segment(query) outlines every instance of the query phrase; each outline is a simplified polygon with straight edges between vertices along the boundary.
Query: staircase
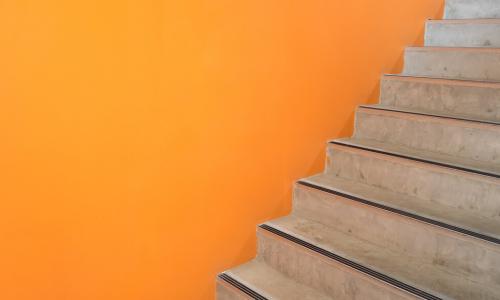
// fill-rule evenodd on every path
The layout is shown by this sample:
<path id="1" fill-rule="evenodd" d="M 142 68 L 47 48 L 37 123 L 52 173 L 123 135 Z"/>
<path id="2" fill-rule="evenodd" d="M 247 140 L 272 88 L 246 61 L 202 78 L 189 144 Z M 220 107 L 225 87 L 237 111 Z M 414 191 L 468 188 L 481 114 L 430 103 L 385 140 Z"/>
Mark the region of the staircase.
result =
<path id="1" fill-rule="evenodd" d="M 334 140 L 328 143 L 326 169 L 324 173 L 298 181 L 295 185 L 293 211 L 291 215 L 262 224 L 257 228 L 258 242 L 258 256 L 250 262 L 220 274 L 217 279 L 217 299 L 301 299 L 500 299 L 500 0 L 447 0 L 444 20 L 427 21 L 424 47 L 406 48 L 404 69 L 402 75 L 386 75 L 382 78 L 380 103 L 376 105 L 363 105 L 356 112 L 354 137 Z"/>

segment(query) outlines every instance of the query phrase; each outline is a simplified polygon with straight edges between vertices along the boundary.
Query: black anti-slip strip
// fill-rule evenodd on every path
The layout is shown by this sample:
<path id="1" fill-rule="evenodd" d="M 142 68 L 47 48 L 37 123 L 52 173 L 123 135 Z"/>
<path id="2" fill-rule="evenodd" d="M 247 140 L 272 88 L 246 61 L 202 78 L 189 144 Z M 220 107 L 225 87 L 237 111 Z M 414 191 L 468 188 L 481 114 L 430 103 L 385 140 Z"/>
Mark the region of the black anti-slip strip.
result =
<path id="1" fill-rule="evenodd" d="M 342 146 L 349 147 L 366 151 L 382 154 L 411 160 L 435 165 L 454 169 L 467 172 L 496 178 L 500 178 L 500 174 L 477 170 L 467 168 L 445 163 L 415 157 L 406 155 L 399 154 L 391 152 L 379 150 L 350 144 L 337 141 L 331 141 L 328 143 Z"/>
<path id="2" fill-rule="evenodd" d="M 417 112 L 411 111 L 394 109 L 379 107 L 370 106 L 364 105 L 359 106 L 365 109 L 369 109 L 385 111 L 395 112 L 408 114 L 426 116 L 440 118 L 448 119 L 478 123 L 493 125 L 500 125 L 498 122 L 485 121 L 483 120 L 471 119 L 442 115 L 426 113 Z"/>
<path id="3" fill-rule="evenodd" d="M 261 295 L 230 276 L 225 273 L 223 273 L 217 276 L 224 281 L 231 285 L 252 298 L 258 300 L 268 300 L 267 298 Z"/>
<path id="4" fill-rule="evenodd" d="M 279 230 L 266 224 L 260 226 L 260 228 L 300 245 L 313 251 L 359 271 L 366 274 L 383 281 L 389 284 L 425 299 L 434 300 L 439 300 L 443 299 L 404 283 L 398 280 L 369 268 L 331 252 L 316 246 Z"/>
<path id="5" fill-rule="evenodd" d="M 405 211 L 387 206 L 354 196 L 347 194 L 328 188 L 303 181 L 298 181 L 297 183 L 302 185 L 322 191 L 331 194 L 355 201 L 378 208 L 421 221 L 430 224 L 437 226 L 460 233 L 491 242 L 496 244 L 500 244 L 500 239 L 499 239 L 472 231 L 458 227 L 442 222 Z"/>

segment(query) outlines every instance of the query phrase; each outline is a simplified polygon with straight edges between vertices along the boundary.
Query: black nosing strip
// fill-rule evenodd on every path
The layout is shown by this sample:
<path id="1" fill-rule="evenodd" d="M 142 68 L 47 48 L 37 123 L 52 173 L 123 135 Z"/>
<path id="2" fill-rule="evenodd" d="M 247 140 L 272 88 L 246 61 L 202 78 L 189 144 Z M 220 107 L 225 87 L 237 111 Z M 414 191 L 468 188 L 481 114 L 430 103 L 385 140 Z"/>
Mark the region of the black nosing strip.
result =
<path id="1" fill-rule="evenodd" d="M 497 244 L 500 244 L 500 239 L 465 229 L 452 225 L 439 221 L 402 210 L 361 198 L 318 185 L 303 181 L 298 181 L 297 183 L 305 186 L 325 192 L 330 194 L 335 195 L 381 209 L 420 221 L 466 235 L 470 236 L 490 242 Z"/>
<path id="2" fill-rule="evenodd" d="M 477 170 L 458 166 L 451 164 L 424 159 L 406 155 L 399 154 L 392 152 L 384 151 L 356 145 L 353 145 L 349 143 L 345 143 L 337 141 L 331 141 L 328 143 L 332 144 L 348 147 L 362 150 L 391 156 L 407 159 L 420 162 L 431 164 L 439 166 L 458 170 L 496 178 L 500 178 L 500 174 Z"/>
<path id="3" fill-rule="evenodd" d="M 492 125 L 496 125 L 496 126 L 500 125 L 499 123 L 495 122 L 481 120 L 456 117 L 449 116 L 436 114 L 424 113 L 412 111 L 402 110 L 387 108 L 372 106 L 365 105 L 361 105 L 362 108 L 367 109 L 386 111 L 402 113 L 416 115 L 433 117 L 437 118 L 441 118 L 455 120 L 477 123 Z"/>
<path id="4" fill-rule="evenodd" d="M 248 287 L 243 284 L 237 280 L 225 273 L 223 273 L 217 276 L 224 281 L 231 285 L 252 298 L 258 300 L 267 300 L 269 299 L 265 297 Z"/>
<path id="5" fill-rule="evenodd" d="M 424 299 L 433 300 L 440 300 L 441 298 L 428 293 L 384 274 L 371 269 L 367 267 L 348 259 L 298 238 L 268 225 L 264 224 L 259 226 L 260 228 L 300 245 L 306 248 L 336 261 L 342 264 L 350 267 L 365 274 L 373 277 L 405 291 L 418 296 Z"/>

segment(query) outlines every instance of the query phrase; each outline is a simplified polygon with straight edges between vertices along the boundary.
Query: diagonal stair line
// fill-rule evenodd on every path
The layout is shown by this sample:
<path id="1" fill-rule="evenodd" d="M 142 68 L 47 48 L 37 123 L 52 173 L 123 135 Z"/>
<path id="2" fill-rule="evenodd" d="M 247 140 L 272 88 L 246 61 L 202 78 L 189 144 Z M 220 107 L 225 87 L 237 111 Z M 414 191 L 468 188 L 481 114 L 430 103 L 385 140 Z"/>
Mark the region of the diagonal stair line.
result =
<path id="1" fill-rule="evenodd" d="M 257 292 L 235 279 L 226 273 L 218 274 L 218 278 L 229 284 L 254 299 L 259 300 L 267 300 L 269 299 L 261 295 Z"/>
<path id="2" fill-rule="evenodd" d="M 432 300 L 439 300 L 444 299 L 424 291 L 391 277 L 362 265 L 332 252 L 324 249 L 298 238 L 266 224 L 259 225 L 259 227 L 271 233 L 279 236 L 287 240 L 313 251 L 321 255 L 329 258 L 358 271 L 382 281 L 386 283 L 410 293 L 423 299 Z"/>
<path id="3" fill-rule="evenodd" d="M 493 125 L 500 126 L 500 122 L 481 120 L 470 118 L 461 117 L 457 117 L 446 115 L 434 113 L 428 113 L 420 112 L 409 109 L 404 109 L 384 107 L 380 106 L 366 105 L 360 105 L 360 107 L 367 109 L 380 110 L 382 111 L 397 112 L 415 115 L 434 117 L 439 118 L 470 122 L 477 123 Z"/>
<path id="4" fill-rule="evenodd" d="M 329 188 L 302 180 L 296 182 L 301 185 L 305 186 L 325 192 L 334 195 L 340 196 L 344 198 L 352 200 L 360 203 L 381 209 L 407 217 L 432 225 L 440 227 L 463 234 L 470 236 L 493 243 L 500 245 L 500 239 L 486 235 L 473 231 L 442 222 L 431 218 L 425 217 L 420 215 L 396 208 L 378 203 L 350 194 L 330 188 Z"/>
<path id="5" fill-rule="evenodd" d="M 384 151 L 371 148 L 354 145 L 348 143 L 344 143 L 336 140 L 328 142 L 331 144 L 343 146 L 361 150 L 372 152 L 380 154 L 387 155 L 411 160 L 435 165 L 448 168 L 455 169 L 461 171 L 492 177 L 496 178 L 500 178 L 500 174 L 479 170 L 469 168 L 447 163 L 427 159 L 414 156 L 397 153 L 384 150 Z"/>

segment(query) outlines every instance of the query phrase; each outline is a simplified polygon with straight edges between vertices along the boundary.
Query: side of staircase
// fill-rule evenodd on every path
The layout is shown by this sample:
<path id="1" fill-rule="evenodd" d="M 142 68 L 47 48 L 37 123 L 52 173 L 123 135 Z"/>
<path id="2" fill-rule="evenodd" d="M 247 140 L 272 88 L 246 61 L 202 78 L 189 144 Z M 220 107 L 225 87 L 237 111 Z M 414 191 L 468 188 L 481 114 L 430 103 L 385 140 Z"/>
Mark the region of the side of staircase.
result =
<path id="1" fill-rule="evenodd" d="M 405 50 L 405 65 L 402 74 L 382 76 L 380 103 L 375 105 L 363 105 L 357 109 L 354 135 L 350 138 L 337 139 L 328 143 L 326 170 L 321 174 L 300 180 L 294 185 L 293 210 L 291 215 L 264 223 L 257 228 L 258 254 L 252 261 L 220 274 L 217 279 L 217 299 L 302 299 L 500 299 L 500 0 L 446 0 L 445 20 L 431 20 L 426 23 L 425 47 L 410 47 Z"/>

